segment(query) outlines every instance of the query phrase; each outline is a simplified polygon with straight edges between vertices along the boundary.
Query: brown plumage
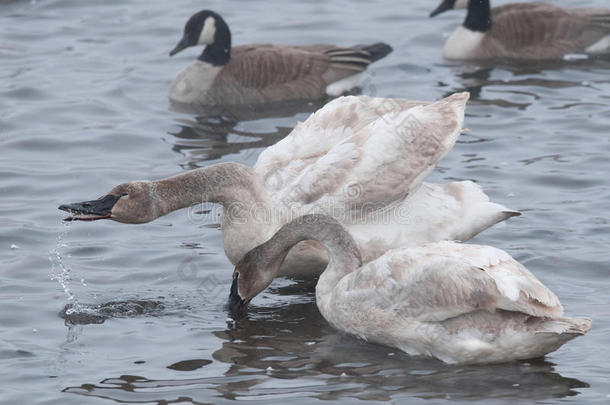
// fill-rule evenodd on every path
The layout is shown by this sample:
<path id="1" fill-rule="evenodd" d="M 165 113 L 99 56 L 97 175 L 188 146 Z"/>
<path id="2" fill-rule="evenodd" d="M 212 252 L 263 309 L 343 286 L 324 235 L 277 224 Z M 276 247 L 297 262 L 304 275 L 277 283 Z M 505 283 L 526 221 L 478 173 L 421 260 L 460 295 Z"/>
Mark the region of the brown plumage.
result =
<path id="1" fill-rule="evenodd" d="M 336 96 L 356 86 L 358 74 L 363 72 L 369 64 L 387 55 L 393 49 L 384 43 L 346 48 L 330 45 L 288 46 L 265 44 L 244 45 L 231 48 L 230 33 L 227 25 L 218 14 L 208 11 L 203 11 L 194 15 L 186 24 L 184 36 L 171 55 L 189 46 L 205 44 L 206 48 L 199 58 L 176 77 L 170 89 L 170 100 L 179 104 L 222 105 L 237 105 L 279 102 L 291 100 L 321 99 L 327 95 Z"/>
<path id="2" fill-rule="evenodd" d="M 468 15 L 463 25 L 454 32 L 445 45 L 445 56 L 452 59 L 474 59 L 507 58 L 537 60 L 560 59 L 569 54 L 610 54 L 610 9 L 565 9 L 546 3 L 512 3 L 489 10 L 489 0 L 471 0 L 468 5 Z"/>
<path id="3" fill-rule="evenodd" d="M 216 77 L 208 93 L 208 97 L 213 104 L 237 104 L 245 102 L 272 102 L 285 99 L 291 100 L 320 98 L 325 96 L 327 87 L 332 83 L 364 71 L 370 62 L 370 53 L 355 48 L 347 49 L 324 45 L 297 47 L 270 45 L 251 45 L 232 48 L 232 57 Z M 346 56 L 332 56 L 344 52 Z"/>

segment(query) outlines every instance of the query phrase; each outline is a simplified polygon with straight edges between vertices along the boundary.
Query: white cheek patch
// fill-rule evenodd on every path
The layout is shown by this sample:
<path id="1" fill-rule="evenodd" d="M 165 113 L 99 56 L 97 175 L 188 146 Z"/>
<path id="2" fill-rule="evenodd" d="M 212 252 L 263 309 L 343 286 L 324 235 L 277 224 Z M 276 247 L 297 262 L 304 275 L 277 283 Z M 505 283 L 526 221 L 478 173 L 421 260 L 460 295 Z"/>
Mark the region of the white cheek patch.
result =
<path id="1" fill-rule="evenodd" d="M 216 22 L 215 18 L 211 17 L 207 17 L 204 23 L 203 28 L 201 32 L 199 37 L 198 44 L 205 44 L 209 45 L 214 43 L 214 38 L 216 30 L 215 26 Z"/>

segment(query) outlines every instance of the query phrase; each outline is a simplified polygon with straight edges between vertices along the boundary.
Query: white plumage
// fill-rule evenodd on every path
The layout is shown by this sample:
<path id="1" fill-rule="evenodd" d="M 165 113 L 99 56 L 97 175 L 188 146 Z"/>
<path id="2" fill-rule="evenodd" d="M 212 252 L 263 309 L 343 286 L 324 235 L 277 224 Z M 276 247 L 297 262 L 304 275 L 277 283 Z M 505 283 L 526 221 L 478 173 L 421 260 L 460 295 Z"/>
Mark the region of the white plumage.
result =
<path id="1" fill-rule="evenodd" d="M 472 182 L 456 182 L 442 185 L 422 183 L 423 179 L 452 148 L 462 130 L 467 93 L 460 93 L 434 103 L 394 99 L 349 96 L 335 99 L 301 123 L 285 138 L 261 153 L 254 167 L 255 174 L 263 181 L 269 200 L 276 205 L 279 218 L 264 234 L 257 230 L 259 244 L 271 237 L 280 226 L 297 216 L 312 213 L 324 213 L 330 215 L 346 226 L 358 242 L 365 260 L 372 260 L 391 248 L 441 240 L 466 240 L 492 225 L 518 213 L 494 203 Z M 289 257 L 284 267 L 287 271 L 300 273 L 299 269 L 312 264 L 307 258 L 307 253 L 296 250 Z M 301 249 L 317 251 L 311 257 L 320 258 L 326 255 L 323 249 L 304 244 Z M 227 252 L 234 263 L 256 244 L 232 253 Z M 244 228 L 236 231 L 243 237 Z"/>
<path id="2" fill-rule="evenodd" d="M 588 318 L 563 318 L 563 309 L 557 297 L 524 267 L 503 251 L 491 247 L 447 242 L 438 242 L 411 248 L 392 250 L 346 275 L 341 263 L 331 263 L 321 277 L 316 290 L 317 304 L 323 316 L 336 328 L 374 342 L 400 348 L 408 353 L 436 357 L 448 363 L 493 363 L 538 357 L 555 350 L 569 340 L 587 332 L 591 324 Z"/>

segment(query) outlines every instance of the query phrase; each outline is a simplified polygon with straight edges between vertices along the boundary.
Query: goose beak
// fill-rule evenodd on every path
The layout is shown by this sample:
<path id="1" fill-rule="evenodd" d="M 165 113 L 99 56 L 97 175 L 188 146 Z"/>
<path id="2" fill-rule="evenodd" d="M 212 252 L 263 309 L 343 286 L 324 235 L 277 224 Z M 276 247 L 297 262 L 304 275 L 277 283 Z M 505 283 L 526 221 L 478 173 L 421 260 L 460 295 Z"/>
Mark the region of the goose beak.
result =
<path id="1" fill-rule="evenodd" d="M 455 1 L 453 0 L 443 0 L 443 1 L 435 10 L 430 13 L 430 17 L 435 17 L 435 16 L 444 12 L 448 10 L 453 9 Z"/>
<path id="2" fill-rule="evenodd" d="M 235 277 L 232 282 L 228 305 L 231 316 L 235 319 L 242 317 L 244 315 L 247 308 L 247 302 L 241 298 L 238 292 L 238 277 Z"/>
<path id="3" fill-rule="evenodd" d="M 183 50 L 188 47 L 189 47 L 187 39 L 184 36 L 178 43 L 173 50 L 170 51 L 169 56 L 172 56 Z"/>
<path id="4" fill-rule="evenodd" d="M 63 220 L 68 221 L 79 220 L 86 221 L 90 221 L 107 218 L 111 218 L 111 210 L 120 198 L 121 197 L 113 194 L 109 194 L 96 200 L 61 205 L 57 208 L 70 213 L 74 215 Z"/>

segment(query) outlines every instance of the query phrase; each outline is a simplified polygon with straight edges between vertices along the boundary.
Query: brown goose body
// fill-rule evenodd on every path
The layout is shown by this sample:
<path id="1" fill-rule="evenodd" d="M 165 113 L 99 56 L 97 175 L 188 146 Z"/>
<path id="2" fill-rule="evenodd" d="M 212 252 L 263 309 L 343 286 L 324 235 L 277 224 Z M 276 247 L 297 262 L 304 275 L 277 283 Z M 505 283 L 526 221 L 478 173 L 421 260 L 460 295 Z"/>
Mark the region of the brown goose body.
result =
<path id="1" fill-rule="evenodd" d="M 348 82 L 342 89 L 340 85 L 337 90 L 343 90 L 336 94 L 330 86 L 344 79 L 352 78 L 364 71 L 370 62 L 371 53 L 363 49 L 355 48 L 342 48 L 330 45 L 294 46 L 286 46 L 267 44 L 255 44 L 235 47 L 231 49 L 231 57 L 227 64 L 219 67 L 197 60 L 176 77 L 170 89 L 170 100 L 179 103 L 210 105 L 233 105 L 267 103 L 289 100 L 300 100 L 321 99 L 328 95 L 335 96 L 355 86 Z"/>
<path id="2" fill-rule="evenodd" d="M 337 96 L 357 86 L 359 76 L 371 63 L 384 57 L 393 50 L 388 44 L 378 43 L 366 46 L 342 47 L 331 45 L 292 46 L 265 44 L 256 44 L 231 47 L 231 36 L 227 23 L 217 14 L 207 9 L 192 16 L 186 24 L 183 37 L 170 56 L 190 46 L 207 45 L 200 57 L 177 76 L 170 87 L 169 98 L 173 103 L 185 105 L 218 106 L 238 106 L 273 103 L 289 101 L 322 99 L 327 96 Z"/>
<path id="3" fill-rule="evenodd" d="M 468 5 L 469 10 L 465 22 L 450 36 L 445 45 L 444 56 L 450 59 L 481 59 L 502 58 L 536 60 L 546 60 L 561 59 L 570 54 L 610 54 L 610 10 L 586 8 L 565 9 L 546 3 L 513 3 L 485 10 L 490 5 L 488 0 L 471 0 Z"/>

